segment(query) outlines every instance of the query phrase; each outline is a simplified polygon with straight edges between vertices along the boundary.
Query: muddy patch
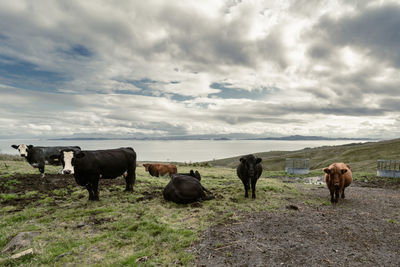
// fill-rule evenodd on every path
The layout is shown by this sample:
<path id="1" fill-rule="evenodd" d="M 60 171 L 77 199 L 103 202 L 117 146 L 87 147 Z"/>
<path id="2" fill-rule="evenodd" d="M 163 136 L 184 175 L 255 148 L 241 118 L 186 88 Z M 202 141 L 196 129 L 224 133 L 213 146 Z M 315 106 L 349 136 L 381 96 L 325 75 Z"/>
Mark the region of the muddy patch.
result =
<path id="1" fill-rule="evenodd" d="M 243 215 L 243 220 L 239 222 L 232 222 L 212 227 L 205 232 L 201 240 L 192 250 L 196 255 L 196 266 L 328 266 L 332 265 L 345 266 L 400 266 L 400 215 L 399 211 L 400 203 L 400 195 L 398 190 L 352 186 L 347 191 L 346 199 L 342 200 L 335 206 L 319 204 L 308 205 L 301 201 L 296 201 L 278 211 Z M 302 190 L 310 194 L 310 198 L 329 199 L 328 189 L 318 186 L 312 187 L 299 184 L 295 184 Z"/>
<path id="2" fill-rule="evenodd" d="M 70 197 L 76 188 L 76 187 L 85 188 L 78 185 L 72 175 L 50 174 L 46 174 L 45 178 L 41 178 L 39 174 L 25 174 L 27 175 L 16 174 L 11 177 L 5 178 L 1 178 L 0 183 L 0 193 L 10 195 L 1 199 L 0 206 L 4 206 L 9 205 L 18 207 L 16 210 L 11 210 L 10 212 L 20 211 L 27 205 L 35 201 L 42 199 L 47 196 L 51 197 L 56 201 L 63 201 Z M 121 176 L 115 179 L 99 180 L 100 195 L 102 188 L 109 188 L 110 191 L 120 191 L 120 189 L 114 186 L 125 186 L 125 181 Z M 144 198 L 150 199 L 155 198 L 152 196 L 144 196 Z M 136 180 L 136 183 L 143 183 L 140 181 Z"/>

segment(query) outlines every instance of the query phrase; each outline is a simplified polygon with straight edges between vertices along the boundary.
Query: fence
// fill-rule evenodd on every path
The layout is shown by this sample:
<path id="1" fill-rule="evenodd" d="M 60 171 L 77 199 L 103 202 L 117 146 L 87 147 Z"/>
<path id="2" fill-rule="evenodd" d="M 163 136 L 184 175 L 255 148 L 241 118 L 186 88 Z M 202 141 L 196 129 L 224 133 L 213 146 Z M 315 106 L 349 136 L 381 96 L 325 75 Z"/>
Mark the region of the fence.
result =
<path id="1" fill-rule="evenodd" d="M 400 160 L 378 160 L 377 163 L 377 176 L 381 177 L 400 178 Z"/>
<path id="2" fill-rule="evenodd" d="M 309 159 L 293 158 L 287 158 L 286 161 L 286 165 L 285 170 L 287 174 L 307 174 L 309 173 L 310 163 Z"/>

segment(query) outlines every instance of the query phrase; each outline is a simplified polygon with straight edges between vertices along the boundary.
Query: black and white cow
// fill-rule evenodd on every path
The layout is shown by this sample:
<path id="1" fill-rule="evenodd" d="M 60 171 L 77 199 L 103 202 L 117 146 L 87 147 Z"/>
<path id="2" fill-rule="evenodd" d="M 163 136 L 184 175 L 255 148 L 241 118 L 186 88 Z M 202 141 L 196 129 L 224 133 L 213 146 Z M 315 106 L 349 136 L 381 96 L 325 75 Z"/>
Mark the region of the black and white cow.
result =
<path id="1" fill-rule="evenodd" d="M 61 160 L 63 167 L 62 174 L 73 174 L 78 185 L 85 186 L 89 193 L 89 200 L 99 200 L 99 194 L 98 187 L 99 179 L 113 179 L 118 177 L 124 175 L 126 183 L 126 187 L 125 191 L 133 192 L 133 185 L 136 179 L 136 153 L 132 148 L 129 147 L 125 148 L 111 149 L 105 150 L 81 151 L 65 150 L 61 151 Z"/>
<path id="2" fill-rule="evenodd" d="M 195 173 L 192 169 L 188 175 L 182 174 L 176 174 L 172 175 L 171 180 L 164 189 L 163 192 L 164 199 L 168 201 L 172 201 L 179 204 L 185 204 L 194 202 L 198 201 L 209 200 L 214 198 L 213 194 L 208 196 L 204 192 L 211 194 L 211 192 L 202 186 L 200 182 L 200 175 L 197 170 Z"/>
<path id="3" fill-rule="evenodd" d="M 17 149 L 19 152 L 21 157 L 25 157 L 30 165 L 35 168 L 39 169 L 42 179 L 45 175 L 45 164 L 56 165 L 61 165 L 60 158 L 60 153 L 62 150 L 69 149 L 72 151 L 79 151 L 81 148 L 78 146 L 60 146 L 48 147 L 28 145 L 24 144 L 14 145 L 10 147 Z"/>
<path id="4" fill-rule="evenodd" d="M 240 163 L 237 168 L 237 174 L 244 186 L 245 192 L 245 198 L 248 198 L 248 192 L 250 188 L 250 184 L 251 184 L 252 194 L 252 198 L 256 198 L 255 190 L 256 188 L 256 184 L 258 179 L 261 175 L 263 170 L 261 164 L 259 163 L 263 160 L 260 158 L 258 158 L 251 154 L 240 158 Z"/>

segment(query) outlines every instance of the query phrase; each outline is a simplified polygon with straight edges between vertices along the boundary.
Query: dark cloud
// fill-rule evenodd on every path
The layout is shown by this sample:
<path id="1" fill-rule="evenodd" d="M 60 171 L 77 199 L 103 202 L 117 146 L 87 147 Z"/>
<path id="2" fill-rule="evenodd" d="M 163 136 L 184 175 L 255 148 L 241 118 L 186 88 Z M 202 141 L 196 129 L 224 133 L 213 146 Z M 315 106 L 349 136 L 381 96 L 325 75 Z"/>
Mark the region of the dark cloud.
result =
<path id="1" fill-rule="evenodd" d="M 359 10 L 357 13 L 335 19 L 328 16 L 322 17 L 318 24 L 312 31 L 322 33 L 326 42 L 334 44 L 341 47 L 348 46 L 360 49 L 365 49 L 369 56 L 372 56 L 378 60 L 384 60 L 390 62 L 396 68 L 400 67 L 400 55 L 397 50 L 400 46 L 400 33 L 399 29 L 400 21 L 400 4 L 388 4 L 380 6 L 374 6 Z"/>

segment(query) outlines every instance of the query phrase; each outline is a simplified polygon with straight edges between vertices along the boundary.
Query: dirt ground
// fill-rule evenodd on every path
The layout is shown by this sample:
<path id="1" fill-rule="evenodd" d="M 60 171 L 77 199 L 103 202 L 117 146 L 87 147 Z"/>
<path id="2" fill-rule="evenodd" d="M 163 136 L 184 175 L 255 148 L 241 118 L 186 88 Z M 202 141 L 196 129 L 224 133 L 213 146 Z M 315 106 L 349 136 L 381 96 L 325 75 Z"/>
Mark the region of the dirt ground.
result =
<path id="1" fill-rule="evenodd" d="M 0 184 L 0 192 L 3 193 L 9 194 L 13 193 L 18 194 L 18 198 L 3 201 L 0 205 L 11 205 L 19 207 L 18 211 L 25 207 L 25 205 L 41 199 L 43 194 L 49 196 L 53 196 L 57 200 L 65 200 L 69 197 L 76 187 L 85 188 L 77 185 L 72 175 L 50 174 L 46 174 L 45 178 L 41 178 L 39 174 L 23 174 L 25 175 L 16 174 L 9 178 L 3 178 Z M 104 179 L 99 181 L 100 195 L 102 189 L 106 188 L 111 191 L 120 189 L 113 189 L 111 185 L 121 185 L 125 186 L 125 180 L 121 177 L 109 180 Z M 149 192 L 148 195 L 138 198 L 137 201 L 155 198 L 157 196 Z M 56 195 L 53 191 L 58 189 L 67 190 L 66 194 L 62 196 Z M 26 196 L 25 194 L 32 191 L 37 191 L 38 194 Z M 13 183 L 12 186 L 6 185 L 10 180 L 17 181 L 17 183 Z M 136 180 L 136 183 L 141 183 L 144 181 Z M 86 193 L 84 197 L 87 197 Z"/>
<path id="2" fill-rule="evenodd" d="M 381 186 L 377 183 L 372 184 L 362 182 L 354 184 L 346 190 L 346 199 L 340 199 L 338 205 L 307 204 L 293 199 L 291 204 L 278 211 L 244 215 L 245 219 L 239 222 L 230 222 L 210 228 L 204 234 L 200 242 L 192 249 L 196 256 L 196 266 L 203 266 L 400 266 L 400 191 L 397 185 L 390 187 L 386 184 Z M 329 191 L 323 186 L 306 186 L 302 184 L 296 184 L 301 190 L 318 197 L 329 199 Z"/>

